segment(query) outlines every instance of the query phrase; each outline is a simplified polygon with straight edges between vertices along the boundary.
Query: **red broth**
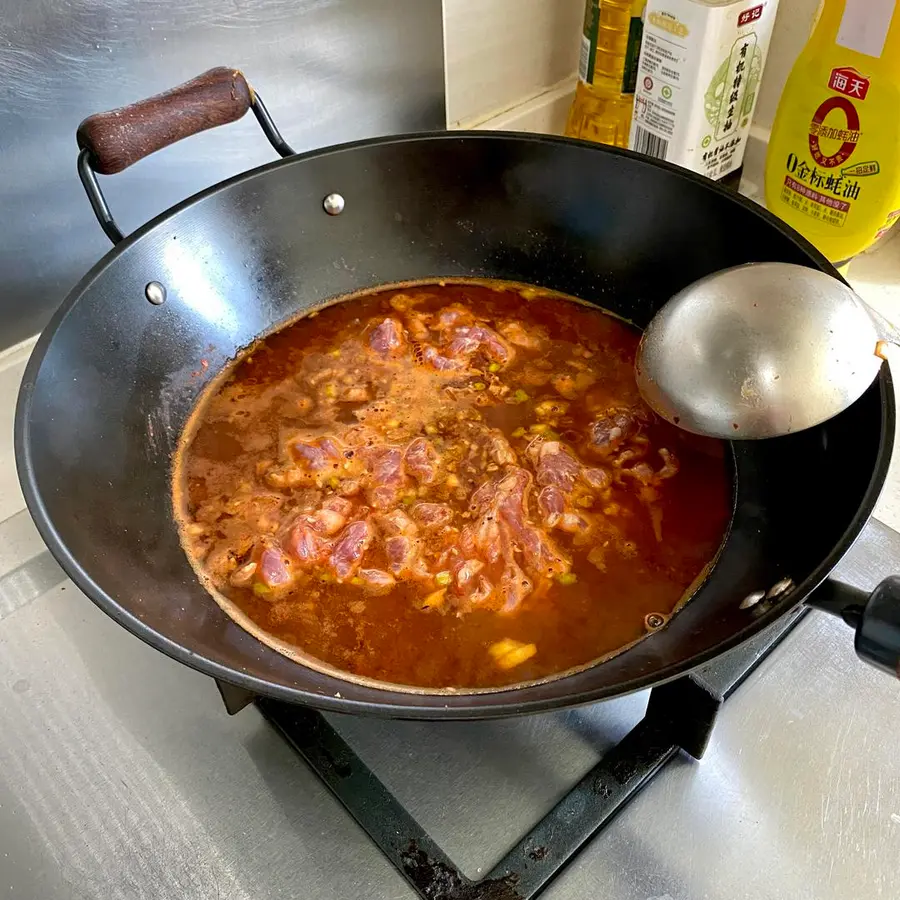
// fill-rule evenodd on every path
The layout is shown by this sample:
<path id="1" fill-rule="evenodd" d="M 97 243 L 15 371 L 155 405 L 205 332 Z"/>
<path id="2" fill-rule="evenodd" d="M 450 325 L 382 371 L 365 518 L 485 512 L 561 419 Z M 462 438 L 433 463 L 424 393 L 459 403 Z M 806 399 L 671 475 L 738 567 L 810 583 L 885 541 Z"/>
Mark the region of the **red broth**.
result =
<path id="1" fill-rule="evenodd" d="M 731 511 L 731 472 L 724 443 L 690 436 L 660 420 L 641 402 L 632 371 L 639 334 L 626 323 L 587 305 L 520 284 L 450 283 L 380 290 L 312 313 L 253 346 L 201 400 L 176 461 L 175 496 L 185 552 L 225 611 L 260 638 L 288 655 L 358 677 L 410 687 L 482 689 L 548 677 L 602 659 L 632 644 L 670 616 L 713 559 L 723 539 Z"/>

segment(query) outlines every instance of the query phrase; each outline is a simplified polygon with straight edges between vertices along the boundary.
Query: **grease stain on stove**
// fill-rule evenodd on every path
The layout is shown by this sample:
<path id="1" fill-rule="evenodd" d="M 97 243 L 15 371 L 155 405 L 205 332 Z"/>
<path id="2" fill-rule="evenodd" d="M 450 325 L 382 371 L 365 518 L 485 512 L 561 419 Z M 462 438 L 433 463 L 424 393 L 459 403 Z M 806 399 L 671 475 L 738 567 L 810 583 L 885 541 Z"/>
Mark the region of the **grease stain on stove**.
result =
<path id="1" fill-rule="evenodd" d="M 607 800 L 612 794 L 612 788 L 604 782 L 599 780 L 592 785 L 592 791 L 595 795 Z"/>
<path id="2" fill-rule="evenodd" d="M 517 876 L 511 875 L 504 877 L 472 882 L 465 878 L 455 869 L 442 862 L 431 859 L 425 851 L 419 847 L 416 841 L 411 841 L 405 851 L 401 853 L 401 861 L 403 872 L 421 895 L 429 900 L 442 900 L 442 898 L 454 898 L 454 900 L 522 900 L 522 895 L 516 890 Z"/>

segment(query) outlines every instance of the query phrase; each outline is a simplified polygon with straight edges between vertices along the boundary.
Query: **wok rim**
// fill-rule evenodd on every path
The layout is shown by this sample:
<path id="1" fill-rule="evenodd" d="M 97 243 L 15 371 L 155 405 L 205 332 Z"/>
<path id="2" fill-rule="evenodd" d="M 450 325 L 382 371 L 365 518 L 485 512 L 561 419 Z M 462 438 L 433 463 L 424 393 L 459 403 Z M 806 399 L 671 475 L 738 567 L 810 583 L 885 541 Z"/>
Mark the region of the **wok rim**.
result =
<path id="1" fill-rule="evenodd" d="M 893 452 L 896 411 L 893 382 L 888 365 L 879 370 L 881 429 L 878 452 L 871 478 L 854 517 L 824 560 L 780 602 L 723 641 L 705 651 L 627 681 L 549 698 L 524 701 L 516 696 L 529 688 L 515 688 L 484 694 L 422 694 L 423 703 L 412 705 L 394 703 L 394 692 L 383 689 L 384 700 L 361 700 L 272 683 L 198 654 L 144 623 L 95 583 L 61 539 L 46 510 L 35 478 L 30 439 L 30 414 L 37 374 L 60 326 L 100 274 L 151 231 L 189 207 L 235 185 L 312 158 L 373 146 L 430 141 L 513 140 L 552 145 L 575 145 L 658 169 L 722 195 L 775 228 L 802 251 L 812 265 L 844 281 L 841 275 L 813 245 L 778 218 L 754 202 L 698 174 L 669 163 L 616 148 L 556 136 L 494 131 L 460 131 L 456 132 L 425 132 L 374 138 L 320 148 L 253 168 L 202 190 L 157 215 L 112 248 L 73 287 L 41 333 L 26 366 L 17 399 L 14 428 L 14 449 L 19 480 L 27 506 L 43 541 L 67 576 L 95 605 L 133 635 L 165 655 L 215 679 L 242 688 L 254 694 L 334 712 L 394 718 L 460 720 L 489 719 L 532 714 L 584 705 L 641 691 L 674 680 L 735 649 L 804 602 L 849 551 L 870 518 L 885 482 Z M 469 696 L 496 700 L 475 705 L 459 703 Z M 571 675 L 557 681 L 562 686 Z"/>

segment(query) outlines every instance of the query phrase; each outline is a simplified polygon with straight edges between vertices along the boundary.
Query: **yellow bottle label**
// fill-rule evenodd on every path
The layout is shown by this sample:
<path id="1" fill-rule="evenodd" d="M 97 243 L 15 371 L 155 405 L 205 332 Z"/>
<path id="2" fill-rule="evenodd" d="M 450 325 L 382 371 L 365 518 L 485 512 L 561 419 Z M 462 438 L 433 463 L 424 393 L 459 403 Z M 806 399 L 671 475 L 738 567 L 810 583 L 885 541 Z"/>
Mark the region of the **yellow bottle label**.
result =
<path id="1" fill-rule="evenodd" d="M 772 130 L 766 168 L 766 198 L 770 209 L 799 231 L 833 261 L 848 259 L 867 248 L 898 219 L 900 204 L 900 78 L 891 46 L 900 44 L 900 24 L 892 22 L 895 0 L 824 0 L 815 33 L 791 73 Z"/>
<path id="2" fill-rule="evenodd" d="M 864 202 L 867 192 L 879 190 L 873 178 L 881 172 L 878 160 L 857 160 L 851 163 L 864 136 L 861 124 L 860 108 L 865 101 L 871 86 L 869 79 L 851 67 L 839 67 L 832 70 L 822 100 L 811 111 L 805 137 L 805 146 L 795 142 L 784 158 L 784 175 L 780 199 L 793 209 L 811 218 L 836 227 L 843 227 L 857 202 Z"/>

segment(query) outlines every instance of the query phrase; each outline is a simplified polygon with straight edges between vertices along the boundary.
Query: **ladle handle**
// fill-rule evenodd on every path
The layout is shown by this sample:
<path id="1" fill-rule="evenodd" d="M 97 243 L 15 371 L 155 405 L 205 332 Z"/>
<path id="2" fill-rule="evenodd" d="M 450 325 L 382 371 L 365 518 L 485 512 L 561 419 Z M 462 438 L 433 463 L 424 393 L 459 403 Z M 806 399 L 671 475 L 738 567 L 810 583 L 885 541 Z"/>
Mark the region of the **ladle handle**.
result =
<path id="1" fill-rule="evenodd" d="M 882 341 L 892 344 L 896 346 L 900 346 L 900 330 L 876 310 L 867 304 L 864 304 L 868 313 L 872 319 Z"/>

